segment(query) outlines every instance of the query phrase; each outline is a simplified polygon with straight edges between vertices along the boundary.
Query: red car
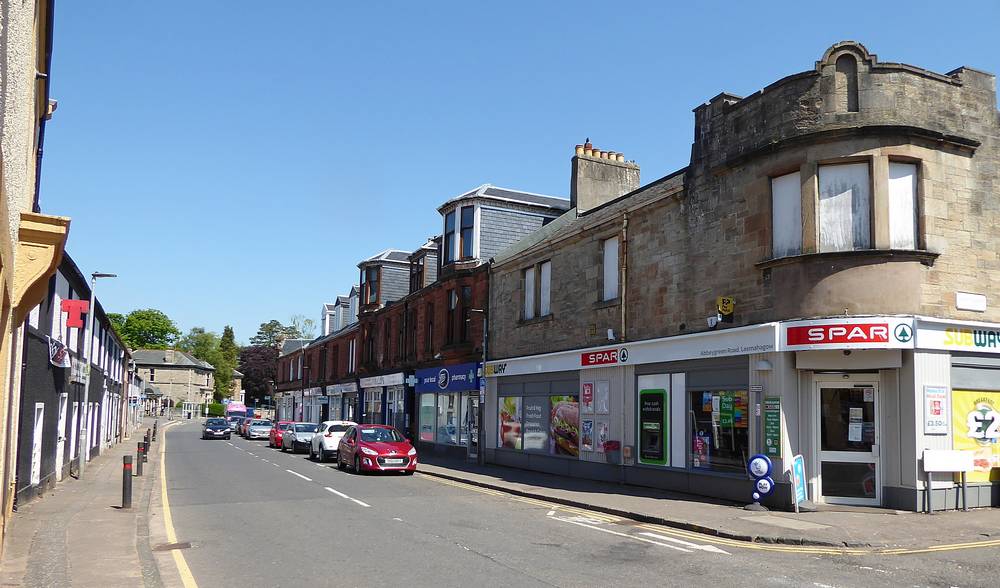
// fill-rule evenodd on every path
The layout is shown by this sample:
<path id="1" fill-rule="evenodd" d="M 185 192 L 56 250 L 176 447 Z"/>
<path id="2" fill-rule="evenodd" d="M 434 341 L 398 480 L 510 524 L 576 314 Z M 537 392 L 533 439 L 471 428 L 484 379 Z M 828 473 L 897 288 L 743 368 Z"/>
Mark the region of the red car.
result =
<path id="1" fill-rule="evenodd" d="M 288 429 L 292 425 L 293 421 L 278 421 L 271 429 L 269 436 L 269 447 L 276 448 L 282 448 L 282 440 L 284 431 Z"/>
<path id="2" fill-rule="evenodd" d="M 356 474 L 368 471 L 400 471 L 408 475 L 416 471 L 417 461 L 417 452 L 410 442 L 391 425 L 363 424 L 349 427 L 338 445 L 337 467 L 343 470 L 349 463 Z"/>

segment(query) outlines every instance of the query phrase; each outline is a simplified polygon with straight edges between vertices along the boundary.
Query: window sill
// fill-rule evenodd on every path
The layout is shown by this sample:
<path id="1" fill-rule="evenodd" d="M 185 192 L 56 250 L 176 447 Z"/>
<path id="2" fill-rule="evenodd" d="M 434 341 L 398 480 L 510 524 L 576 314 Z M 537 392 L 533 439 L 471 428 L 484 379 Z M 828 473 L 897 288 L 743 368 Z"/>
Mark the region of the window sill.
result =
<path id="1" fill-rule="evenodd" d="M 765 260 L 754 264 L 759 269 L 767 269 L 792 264 L 841 259 L 862 259 L 881 258 L 885 261 L 917 261 L 928 266 L 932 266 L 941 253 L 919 250 L 874 249 L 813 253 L 802 254 Z"/>
<path id="2" fill-rule="evenodd" d="M 518 326 L 525 326 L 549 322 L 554 320 L 554 315 L 551 313 L 543 316 L 530 319 L 520 319 L 518 322 Z"/>
<path id="3" fill-rule="evenodd" d="M 621 302 L 620 296 L 612 299 L 595 302 L 592 306 L 593 309 L 596 310 L 620 306 Z"/>

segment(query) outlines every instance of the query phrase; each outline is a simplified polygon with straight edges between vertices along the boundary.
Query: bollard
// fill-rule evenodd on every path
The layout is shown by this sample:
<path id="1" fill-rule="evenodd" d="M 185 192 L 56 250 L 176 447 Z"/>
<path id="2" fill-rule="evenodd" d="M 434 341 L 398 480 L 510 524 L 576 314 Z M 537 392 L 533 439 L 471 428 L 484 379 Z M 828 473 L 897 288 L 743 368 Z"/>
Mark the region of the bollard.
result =
<path id="1" fill-rule="evenodd" d="M 150 443 L 148 433 L 143 442 L 144 446 L 143 447 L 143 462 L 148 462 L 148 456 Z"/>
<path id="2" fill-rule="evenodd" d="M 139 441 L 137 445 L 136 466 L 136 475 L 141 477 L 143 472 L 144 450 L 144 446 L 143 442 Z"/>
<path id="3" fill-rule="evenodd" d="M 122 509 L 131 509 L 132 505 L 132 468 L 133 464 L 131 455 L 125 455 L 123 458 L 123 464 Z"/>
<path id="4" fill-rule="evenodd" d="M 154 420 L 154 423 L 152 431 L 152 441 L 156 441 L 158 421 Z"/>
<path id="5" fill-rule="evenodd" d="M 147 429 L 145 437 L 145 438 L 147 441 L 151 441 L 152 439 L 152 434 L 151 429 Z"/>

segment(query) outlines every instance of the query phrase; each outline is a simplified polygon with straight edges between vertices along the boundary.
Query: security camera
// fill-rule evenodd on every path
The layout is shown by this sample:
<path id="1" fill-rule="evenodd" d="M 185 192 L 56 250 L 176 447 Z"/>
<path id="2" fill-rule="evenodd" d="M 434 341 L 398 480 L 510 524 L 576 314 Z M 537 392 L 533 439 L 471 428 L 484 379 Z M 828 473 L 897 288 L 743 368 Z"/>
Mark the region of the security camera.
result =
<path id="1" fill-rule="evenodd" d="M 719 320 L 718 316 L 711 316 L 707 318 L 707 322 L 709 329 L 713 329 L 718 325 L 719 321 Z"/>

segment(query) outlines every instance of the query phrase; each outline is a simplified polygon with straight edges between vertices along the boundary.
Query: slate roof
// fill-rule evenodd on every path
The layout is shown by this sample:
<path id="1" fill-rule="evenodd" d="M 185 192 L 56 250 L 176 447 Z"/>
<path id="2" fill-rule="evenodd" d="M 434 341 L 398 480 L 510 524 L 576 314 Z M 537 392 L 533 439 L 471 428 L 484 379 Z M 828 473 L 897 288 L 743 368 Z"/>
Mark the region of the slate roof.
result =
<path id="1" fill-rule="evenodd" d="M 157 366 L 188 367 L 213 371 L 216 369 L 208 362 L 196 358 L 190 354 L 186 352 L 178 350 L 160 350 L 140 349 L 133 352 L 132 356 L 135 363 L 141 366 Z"/>
<path id="2" fill-rule="evenodd" d="M 475 197 L 522 203 L 532 206 L 547 207 L 562 212 L 570 209 L 570 201 L 565 198 L 538 194 L 494 186 L 490 184 L 484 184 L 474 189 L 449 200 L 437 208 L 439 212 L 446 208 L 452 203 L 457 201 Z"/>
<path id="3" fill-rule="evenodd" d="M 311 339 L 286 339 L 283 343 L 280 351 L 280 355 L 285 355 L 295 351 L 304 347 L 310 343 Z"/>
<path id="4" fill-rule="evenodd" d="M 233 371 L 232 369 L 232 377 L 237 378 L 243 378 L 244 374 L 243 373 L 239 371 L 234 369 Z"/>
<path id="5" fill-rule="evenodd" d="M 359 263 L 359 266 L 369 263 L 381 261 L 385 261 L 401 263 L 408 263 L 408 259 L 411 252 L 395 249 L 387 249 Z"/>

